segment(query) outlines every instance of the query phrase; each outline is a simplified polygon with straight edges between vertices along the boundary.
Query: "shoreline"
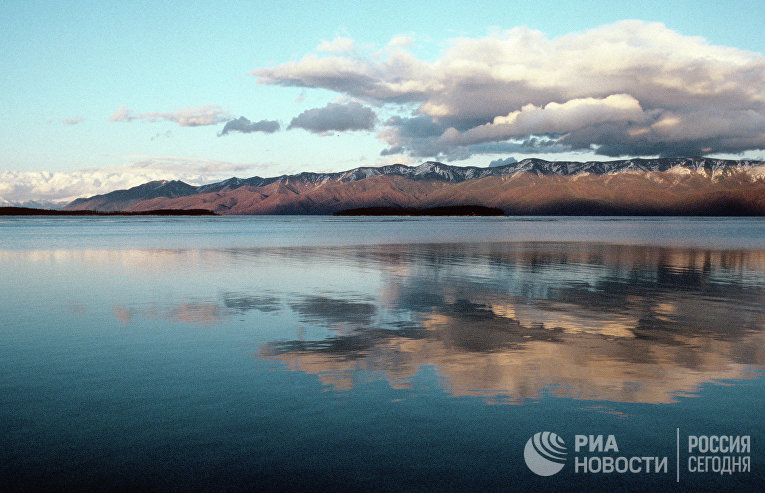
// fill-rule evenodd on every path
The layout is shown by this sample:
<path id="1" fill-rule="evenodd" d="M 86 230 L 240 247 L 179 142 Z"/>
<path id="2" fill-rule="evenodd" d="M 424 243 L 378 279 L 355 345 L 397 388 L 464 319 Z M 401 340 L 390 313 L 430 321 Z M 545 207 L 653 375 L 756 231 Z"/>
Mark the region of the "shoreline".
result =
<path id="1" fill-rule="evenodd" d="M 21 207 L 0 207 L 0 216 L 216 216 L 220 215 L 210 210 L 202 209 L 161 209 L 137 212 L 114 211 L 110 212 L 87 210 L 70 211 Z"/>

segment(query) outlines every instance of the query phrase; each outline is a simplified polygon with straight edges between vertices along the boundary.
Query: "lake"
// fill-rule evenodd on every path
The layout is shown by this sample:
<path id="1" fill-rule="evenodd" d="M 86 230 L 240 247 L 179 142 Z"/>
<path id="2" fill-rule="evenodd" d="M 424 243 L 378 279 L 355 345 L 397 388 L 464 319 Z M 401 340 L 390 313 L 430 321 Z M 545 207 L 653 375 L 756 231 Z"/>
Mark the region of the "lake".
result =
<path id="1" fill-rule="evenodd" d="M 758 218 L 403 218 L 399 217 L 0 217 L 0 490 L 63 489 L 248 490 L 499 491 L 592 489 L 755 490 L 765 484 L 765 222 Z M 720 474 L 724 464 L 733 465 L 732 474 Z"/>

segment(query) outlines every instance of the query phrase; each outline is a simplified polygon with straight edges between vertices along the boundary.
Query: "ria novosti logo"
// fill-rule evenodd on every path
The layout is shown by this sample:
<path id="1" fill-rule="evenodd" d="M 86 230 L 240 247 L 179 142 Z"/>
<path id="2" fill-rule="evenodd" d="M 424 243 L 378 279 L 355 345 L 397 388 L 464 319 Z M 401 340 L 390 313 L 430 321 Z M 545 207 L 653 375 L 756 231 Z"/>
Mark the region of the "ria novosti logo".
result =
<path id="1" fill-rule="evenodd" d="M 546 431 L 535 433 L 526 443 L 524 450 L 524 457 L 526 464 L 531 471 L 540 476 L 550 476 L 555 474 L 562 470 L 566 461 L 566 447 L 564 442 L 557 434 Z"/>
<path id="2" fill-rule="evenodd" d="M 619 448 L 615 434 L 576 434 L 573 441 L 573 474 L 668 474 L 669 457 L 648 454 L 632 455 L 626 454 Z M 688 435 L 688 460 L 686 472 L 691 473 L 716 473 L 720 475 L 751 472 L 751 435 L 716 434 L 714 435 Z M 524 449 L 524 458 L 527 466 L 535 474 L 541 476 L 551 476 L 560 472 L 567 463 L 567 448 L 562 438 L 553 432 L 536 432 L 526 443 Z M 680 429 L 677 427 L 675 449 L 675 482 L 680 482 L 681 465 L 680 458 Z"/>

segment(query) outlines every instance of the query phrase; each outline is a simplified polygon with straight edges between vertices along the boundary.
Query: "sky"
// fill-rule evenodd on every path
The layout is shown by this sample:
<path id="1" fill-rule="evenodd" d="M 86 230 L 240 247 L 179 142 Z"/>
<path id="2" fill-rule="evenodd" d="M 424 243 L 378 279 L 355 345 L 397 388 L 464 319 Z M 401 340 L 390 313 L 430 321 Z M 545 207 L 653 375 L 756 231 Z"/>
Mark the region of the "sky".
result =
<path id="1" fill-rule="evenodd" d="M 397 163 L 416 165 L 431 159 L 459 166 L 484 166 L 532 157 L 554 160 L 609 160 L 634 157 L 703 155 L 739 159 L 762 159 L 765 155 L 765 39 L 761 25 L 765 15 L 765 1 L 520 2 L 511 1 L 327 2 L 172 2 L 51 2 L 4 0 L 0 12 L 0 202 L 65 201 L 161 179 L 178 179 L 197 185 L 231 177 L 272 176 L 303 171 L 335 171 Z"/>

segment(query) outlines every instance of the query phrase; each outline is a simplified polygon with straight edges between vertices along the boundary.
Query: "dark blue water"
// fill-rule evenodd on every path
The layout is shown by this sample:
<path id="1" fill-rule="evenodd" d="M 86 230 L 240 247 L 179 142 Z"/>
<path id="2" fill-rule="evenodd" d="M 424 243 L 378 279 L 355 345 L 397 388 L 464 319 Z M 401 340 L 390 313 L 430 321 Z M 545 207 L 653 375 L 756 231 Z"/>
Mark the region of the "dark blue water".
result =
<path id="1" fill-rule="evenodd" d="M 478 490 L 580 490 L 585 489 L 756 490 L 765 479 L 765 425 L 761 416 L 765 390 L 765 221 L 754 219 L 686 219 L 262 218 L 25 218 L 0 221 L 0 489 L 185 489 Z M 688 436 L 750 436 L 749 470 L 730 474 L 688 472 Z M 523 461 L 526 440 L 545 430 L 563 438 L 569 455 L 561 472 L 548 477 L 536 476 Z M 575 470 L 575 457 L 667 457 L 662 473 L 585 473 Z M 575 452 L 575 435 L 614 435 L 619 452 Z"/>

